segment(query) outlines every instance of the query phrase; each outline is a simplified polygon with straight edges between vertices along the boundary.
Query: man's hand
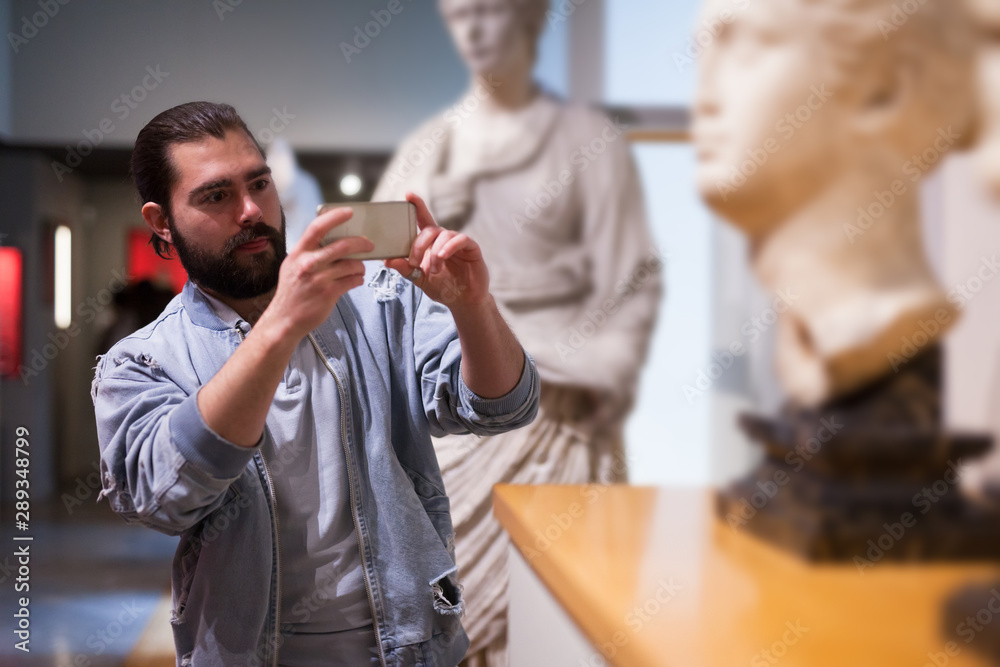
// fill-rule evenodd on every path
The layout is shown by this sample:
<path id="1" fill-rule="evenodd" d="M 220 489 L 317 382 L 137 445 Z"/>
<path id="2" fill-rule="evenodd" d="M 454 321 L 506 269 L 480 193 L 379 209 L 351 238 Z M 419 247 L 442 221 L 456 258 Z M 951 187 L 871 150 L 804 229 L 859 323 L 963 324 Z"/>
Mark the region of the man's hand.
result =
<path id="1" fill-rule="evenodd" d="M 374 243 L 363 237 L 344 238 L 321 248 L 318 243 L 330 229 L 350 219 L 352 210 L 340 207 L 320 215 L 310 223 L 302 237 L 281 264 L 278 284 L 273 298 L 249 334 L 215 376 L 204 385 L 197 394 L 197 405 L 207 425 L 223 438 L 240 446 L 250 447 L 259 441 L 275 393 L 295 348 L 307 334 L 321 324 L 330 315 L 341 295 L 363 283 L 364 267 L 362 261 L 344 259 L 345 255 L 372 250 Z"/>
<path id="2" fill-rule="evenodd" d="M 466 235 L 442 228 L 437 225 L 423 200 L 413 193 L 408 193 L 406 199 L 416 206 L 419 232 L 408 258 L 385 260 L 385 266 L 396 270 L 411 281 L 432 299 L 447 306 L 451 311 L 480 308 L 489 301 L 489 275 L 479 245 Z"/>
<path id="3" fill-rule="evenodd" d="M 324 235 L 333 228 L 349 220 L 353 213 L 350 208 L 342 207 L 324 213 L 313 220 L 282 263 L 275 295 L 261 319 L 265 325 L 280 322 L 288 336 L 297 341 L 321 324 L 329 316 L 340 297 L 349 290 L 363 284 L 365 269 L 362 260 L 344 259 L 346 255 L 373 250 L 374 244 L 366 237 L 350 237 L 341 239 L 321 248 L 319 244 Z"/>
<path id="4" fill-rule="evenodd" d="M 410 192 L 405 198 L 416 206 L 419 233 L 408 258 L 386 260 L 385 265 L 400 272 L 432 299 L 447 306 L 451 311 L 459 337 L 462 353 L 462 376 L 469 389 L 481 397 L 494 398 L 504 396 L 516 386 L 527 361 L 521 347 L 500 314 L 489 290 L 489 274 L 479 245 L 466 235 L 437 226 L 423 199 Z"/>

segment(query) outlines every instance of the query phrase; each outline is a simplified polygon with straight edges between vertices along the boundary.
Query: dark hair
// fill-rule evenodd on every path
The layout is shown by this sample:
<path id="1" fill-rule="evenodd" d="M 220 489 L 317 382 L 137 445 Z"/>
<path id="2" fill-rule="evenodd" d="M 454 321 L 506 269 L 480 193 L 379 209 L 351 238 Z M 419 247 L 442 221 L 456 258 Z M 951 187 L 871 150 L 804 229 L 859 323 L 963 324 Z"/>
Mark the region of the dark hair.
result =
<path id="1" fill-rule="evenodd" d="M 143 203 L 153 202 L 159 204 L 168 220 L 171 216 L 170 194 L 179 176 L 169 157 L 169 148 L 174 144 L 199 141 L 211 136 L 222 140 L 228 130 L 243 130 L 264 158 L 264 152 L 236 110 L 230 105 L 200 101 L 181 104 L 158 114 L 138 134 L 130 161 L 130 174 Z M 160 257 L 169 258 L 171 245 L 152 232 L 149 243 Z"/>

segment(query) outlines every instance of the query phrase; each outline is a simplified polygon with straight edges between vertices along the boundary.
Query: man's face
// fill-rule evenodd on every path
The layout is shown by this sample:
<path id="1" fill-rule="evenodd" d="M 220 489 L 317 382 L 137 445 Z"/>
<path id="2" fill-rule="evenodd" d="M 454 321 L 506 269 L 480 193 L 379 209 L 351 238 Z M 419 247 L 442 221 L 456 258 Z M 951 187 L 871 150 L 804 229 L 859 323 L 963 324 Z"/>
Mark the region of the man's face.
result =
<path id="1" fill-rule="evenodd" d="M 834 174 L 840 151 L 836 136 L 842 123 L 838 120 L 832 82 L 823 80 L 824 67 L 816 65 L 828 58 L 816 42 L 816 32 L 800 25 L 811 18 L 797 0 L 764 3 L 741 0 L 707 0 L 699 26 L 712 25 L 716 31 L 699 57 L 699 86 L 694 110 L 693 137 L 698 159 L 697 180 L 702 196 L 716 211 L 753 236 L 762 234 L 814 196 Z"/>
<path id="2" fill-rule="evenodd" d="M 222 140 L 210 137 L 200 141 L 177 144 L 170 147 L 169 155 L 178 177 L 172 192 L 170 225 L 172 240 L 182 264 L 195 284 L 236 300 L 252 298 L 272 290 L 277 284 L 280 266 L 286 255 L 284 215 L 266 163 L 249 137 L 242 131 L 230 130 Z"/>
<path id="3" fill-rule="evenodd" d="M 459 54 L 472 73 L 481 76 L 492 73 L 501 74 L 507 71 L 516 59 L 518 50 L 527 47 L 522 42 L 527 39 L 521 22 L 516 15 L 512 0 L 444 0 L 441 5 L 443 16 Z"/>

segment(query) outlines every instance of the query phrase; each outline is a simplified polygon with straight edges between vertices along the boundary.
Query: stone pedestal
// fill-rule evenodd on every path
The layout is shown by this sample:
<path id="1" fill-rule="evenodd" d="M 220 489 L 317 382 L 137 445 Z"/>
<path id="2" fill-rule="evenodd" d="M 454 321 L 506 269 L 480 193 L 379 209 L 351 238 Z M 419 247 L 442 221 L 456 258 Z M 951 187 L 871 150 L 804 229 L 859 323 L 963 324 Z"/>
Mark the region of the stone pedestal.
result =
<path id="1" fill-rule="evenodd" d="M 744 415 L 740 425 L 765 451 L 765 458 L 752 473 L 717 493 L 717 514 L 735 529 L 744 529 L 813 561 L 853 561 L 862 568 L 884 559 L 907 560 L 1000 558 L 1000 513 L 963 495 L 957 485 L 962 464 L 987 452 L 992 445 L 989 436 L 945 433 L 940 419 L 941 352 L 936 346 L 905 364 L 892 374 L 851 395 L 810 411 L 789 405 L 776 420 Z"/>
<path id="2" fill-rule="evenodd" d="M 992 665 L 1000 665 L 1000 581 L 967 586 L 960 590 L 945 602 L 942 618 L 942 634 L 949 640 L 954 642 L 961 648 L 971 650 L 990 660 Z"/>

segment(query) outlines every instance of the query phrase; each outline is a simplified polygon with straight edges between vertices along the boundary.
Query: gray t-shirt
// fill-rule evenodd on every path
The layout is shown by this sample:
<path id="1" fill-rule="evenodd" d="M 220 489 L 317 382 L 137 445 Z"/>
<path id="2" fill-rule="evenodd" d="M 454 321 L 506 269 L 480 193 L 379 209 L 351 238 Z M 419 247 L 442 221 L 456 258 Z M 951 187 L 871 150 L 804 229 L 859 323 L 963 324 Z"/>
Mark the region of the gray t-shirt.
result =
<path id="1" fill-rule="evenodd" d="M 275 445 L 267 444 L 262 452 L 270 471 L 276 498 L 281 565 L 281 611 L 282 641 L 279 652 L 279 663 L 290 666 L 378 664 L 376 642 L 349 497 L 346 463 L 340 427 L 317 432 L 315 414 L 332 411 L 340 424 L 341 399 L 335 380 L 306 336 L 296 347 L 265 419 Z M 221 320 L 249 332 L 249 325 L 224 303 L 204 293 Z"/>

